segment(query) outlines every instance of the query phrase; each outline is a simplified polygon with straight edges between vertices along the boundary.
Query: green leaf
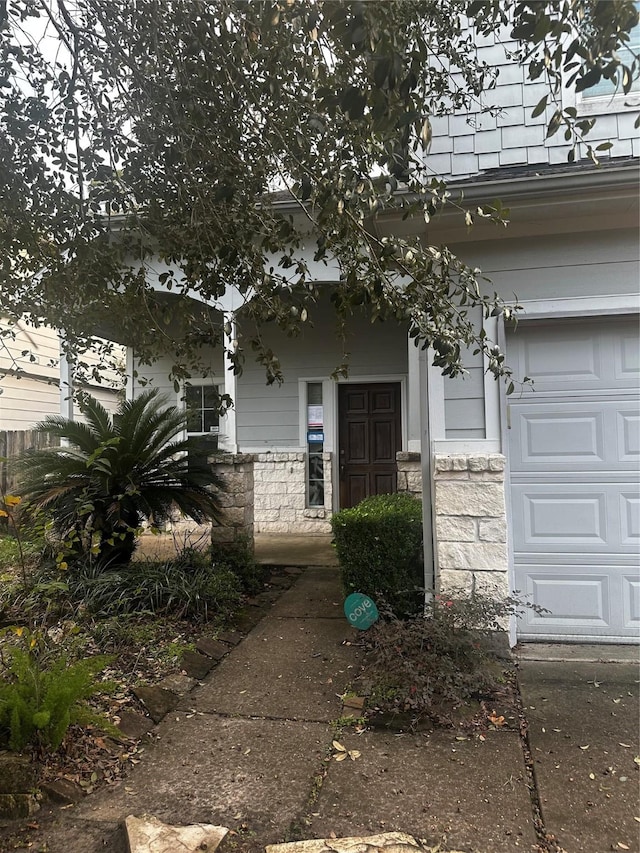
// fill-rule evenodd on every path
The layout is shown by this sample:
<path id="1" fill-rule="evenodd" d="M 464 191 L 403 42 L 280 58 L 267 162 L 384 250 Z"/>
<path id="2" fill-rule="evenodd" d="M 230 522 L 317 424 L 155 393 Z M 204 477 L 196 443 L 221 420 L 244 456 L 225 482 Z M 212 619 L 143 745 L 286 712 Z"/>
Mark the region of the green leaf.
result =
<path id="1" fill-rule="evenodd" d="M 540 100 L 535 107 L 531 114 L 532 118 L 536 118 L 544 112 L 546 108 L 549 95 L 545 94 Z"/>

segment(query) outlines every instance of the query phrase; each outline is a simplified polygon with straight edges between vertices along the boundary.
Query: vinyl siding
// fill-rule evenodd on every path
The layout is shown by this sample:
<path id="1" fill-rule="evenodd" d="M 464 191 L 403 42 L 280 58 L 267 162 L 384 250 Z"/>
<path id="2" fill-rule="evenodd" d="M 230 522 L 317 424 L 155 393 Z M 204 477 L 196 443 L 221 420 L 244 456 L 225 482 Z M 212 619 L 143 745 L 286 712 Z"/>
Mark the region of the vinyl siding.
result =
<path id="1" fill-rule="evenodd" d="M 335 320 L 328 300 L 310 311 L 310 321 L 299 337 L 289 338 L 275 329 L 263 328 L 263 339 L 280 359 L 285 379 L 282 385 L 266 386 L 263 368 L 250 360 L 249 353 L 244 371 L 238 382 L 238 413 L 237 418 L 238 442 L 241 450 L 275 447 L 298 447 L 300 442 L 300 402 L 298 392 L 298 379 L 326 380 L 343 361 L 342 343 L 337 334 Z M 369 377 L 406 376 L 408 360 L 407 330 L 392 321 L 372 324 L 364 316 L 355 316 L 348 325 L 344 349 L 349 353 L 349 376 L 360 379 Z"/>
<path id="2" fill-rule="evenodd" d="M 23 322 L 12 324 L 15 338 L 0 338 L 0 428 L 8 430 L 27 430 L 47 416 L 60 414 L 59 373 L 59 340 L 57 332 L 52 328 L 44 326 L 36 328 Z M 122 380 L 112 368 L 100 369 L 102 384 L 88 383 L 82 386 L 111 411 L 117 406 Z M 90 367 L 97 366 L 99 361 L 95 353 L 89 352 L 81 358 Z M 124 351 L 117 349 L 114 355 L 124 363 Z M 6 329 L 10 327 L 6 321 L 0 321 L 0 329 Z M 79 416 L 77 405 L 74 409 L 74 416 Z"/>
<path id="3" fill-rule="evenodd" d="M 490 290 L 496 289 L 506 299 L 533 300 L 625 294 L 638 295 L 639 274 L 637 233 L 633 228 L 623 230 L 541 236 L 531 236 L 525 239 L 502 240 L 498 243 L 471 243 L 457 249 L 463 259 L 478 265 L 491 280 Z"/>

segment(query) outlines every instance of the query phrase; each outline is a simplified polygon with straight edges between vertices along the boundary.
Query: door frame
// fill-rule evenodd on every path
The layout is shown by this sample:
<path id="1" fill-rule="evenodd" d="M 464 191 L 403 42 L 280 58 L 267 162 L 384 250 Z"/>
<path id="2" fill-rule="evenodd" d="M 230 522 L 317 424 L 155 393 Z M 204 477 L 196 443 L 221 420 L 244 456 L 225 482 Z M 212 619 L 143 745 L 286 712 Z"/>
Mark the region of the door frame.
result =
<path id="1" fill-rule="evenodd" d="M 345 379 L 340 379 L 334 384 L 333 403 L 333 422 L 332 427 L 334 439 L 333 443 L 332 480 L 334 484 L 332 506 L 333 511 L 337 512 L 340 508 L 339 451 L 339 418 L 338 387 L 346 384 L 365 385 L 395 383 L 400 385 L 400 421 L 401 451 L 406 451 L 408 440 L 407 393 L 407 374 L 396 374 L 350 375 Z"/>

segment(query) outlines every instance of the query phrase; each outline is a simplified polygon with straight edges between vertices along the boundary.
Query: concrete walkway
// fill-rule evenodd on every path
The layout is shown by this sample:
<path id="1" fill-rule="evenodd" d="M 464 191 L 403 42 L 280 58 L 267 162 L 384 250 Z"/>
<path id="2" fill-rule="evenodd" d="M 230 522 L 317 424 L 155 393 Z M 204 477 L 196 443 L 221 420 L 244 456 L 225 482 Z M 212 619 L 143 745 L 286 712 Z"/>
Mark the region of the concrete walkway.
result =
<path id="1" fill-rule="evenodd" d="M 639 850 L 638 763 L 638 669 L 635 661 L 621 664 L 523 660 L 519 664 L 526 718 L 521 732 L 497 730 L 469 736 L 450 730 L 399 735 L 375 729 L 358 735 L 353 728 L 341 732 L 335 725 L 342 712 L 341 694 L 348 688 L 361 662 L 356 633 L 344 619 L 337 571 L 328 565 L 308 567 L 255 628 L 156 729 L 141 761 L 121 785 L 86 798 L 81 804 L 59 812 L 42 843 L 47 853 L 126 853 L 122 822 L 127 815 L 149 813 L 172 825 L 201 822 L 225 825 L 233 830 L 220 849 L 221 853 L 263 853 L 266 844 L 301 838 L 327 838 L 401 831 L 425 840 L 427 847 L 476 853 L 504 853 L 563 850 L 567 853 L 604 853 L 611 850 Z M 332 743 L 336 736 L 347 749 L 361 752 L 355 760 L 334 761 Z"/>

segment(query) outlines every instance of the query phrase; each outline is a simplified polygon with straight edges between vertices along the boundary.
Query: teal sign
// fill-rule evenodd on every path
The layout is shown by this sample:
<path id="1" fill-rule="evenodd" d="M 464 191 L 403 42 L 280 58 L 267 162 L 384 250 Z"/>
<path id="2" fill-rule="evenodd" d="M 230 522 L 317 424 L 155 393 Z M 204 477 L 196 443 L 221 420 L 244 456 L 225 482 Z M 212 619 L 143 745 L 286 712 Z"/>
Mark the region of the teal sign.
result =
<path id="1" fill-rule="evenodd" d="M 374 602 L 367 596 L 361 593 L 356 592 L 349 595 L 344 604 L 344 611 L 347 619 L 350 625 L 358 629 L 363 630 L 367 629 L 378 620 L 379 616 L 378 610 Z"/>

